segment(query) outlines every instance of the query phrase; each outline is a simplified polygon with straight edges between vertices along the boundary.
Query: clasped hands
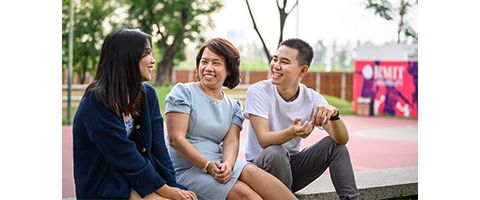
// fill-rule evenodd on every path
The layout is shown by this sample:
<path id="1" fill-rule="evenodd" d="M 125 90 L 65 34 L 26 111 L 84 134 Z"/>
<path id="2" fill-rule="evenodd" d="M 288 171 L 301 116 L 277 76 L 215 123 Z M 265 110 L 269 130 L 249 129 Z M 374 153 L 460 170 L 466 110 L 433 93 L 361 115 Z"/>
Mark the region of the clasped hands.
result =
<path id="1" fill-rule="evenodd" d="M 294 121 L 293 125 L 288 128 L 295 133 L 295 135 L 300 137 L 305 138 L 309 136 L 313 130 L 315 126 L 322 126 L 328 124 L 330 117 L 335 114 L 336 110 L 336 108 L 330 105 L 318 105 L 314 107 L 311 117 L 311 121 L 305 121 L 303 125 L 301 123 L 301 117 L 297 117 Z"/>
<path id="2" fill-rule="evenodd" d="M 227 182 L 231 179 L 232 175 L 232 168 L 229 163 L 223 162 L 212 162 L 207 166 L 207 170 L 210 175 L 218 182 L 223 184 Z"/>

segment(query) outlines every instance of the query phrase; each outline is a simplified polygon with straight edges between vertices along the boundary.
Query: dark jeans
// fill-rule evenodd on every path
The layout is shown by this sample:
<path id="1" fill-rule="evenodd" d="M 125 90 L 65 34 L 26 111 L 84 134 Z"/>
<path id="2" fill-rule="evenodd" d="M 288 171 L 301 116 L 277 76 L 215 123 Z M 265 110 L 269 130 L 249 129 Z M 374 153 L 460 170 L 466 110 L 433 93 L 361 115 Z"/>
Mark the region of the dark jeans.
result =
<path id="1" fill-rule="evenodd" d="M 329 136 L 327 136 L 312 146 L 304 149 L 297 154 L 290 156 L 287 150 L 282 145 L 272 145 L 262 151 L 252 162 L 257 166 L 265 170 L 275 176 L 294 192 L 303 188 L 319 177 L 329 166 L 332 181 L 336 191 L 340 199 L 358 199 L 358 192 L 348 151 L 345 145 L 336 144 Z"/>

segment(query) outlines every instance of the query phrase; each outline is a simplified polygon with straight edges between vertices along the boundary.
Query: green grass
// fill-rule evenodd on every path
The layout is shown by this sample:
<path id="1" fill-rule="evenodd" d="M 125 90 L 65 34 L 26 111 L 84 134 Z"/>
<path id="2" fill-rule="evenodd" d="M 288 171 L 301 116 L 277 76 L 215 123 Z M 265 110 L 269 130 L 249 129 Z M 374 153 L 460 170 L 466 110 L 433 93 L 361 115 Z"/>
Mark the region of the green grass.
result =
<path id="1" fill-rule="evenodd" d="M 161 108 L 161 113 L 163 117 L 165 117 L 164 112 L 165 112 L 165 108 L 164 101 L 166 96 L 170 91 L 173 86 L 169 86 L 157 87 L 154 86 L 156 90 L 159 101 Z M 66 114 L 67 116 L 67 109 L 66 107 L 62 107 L 62 125 L 66 125 L 67 119 Z M 77 109 L 77 107 L 76 106 L 72 106 L 71 114 L 71 118 L 72 118 L 71 122 L 73 122 L 73 116 L 74 116 Z"/>
<path id="2" fill-rule="evenodd" d="M 352 102 L 347 101 L 339 98 L 327 95 L 323 95 L 330 105 L 334 106 L 340 110 L 342 115 L 355 115 L 356 113 L 352 108 Z M 170 86 L 166 86 L 158 87 L 154 86 L 156 90 L 160 105 L 161 111 L 162 116 L 165 118 L 165 103 L 164 103 L 166 95 L 169 93 L 173 86 L 169 85 Z M 66 125 L 66 109 L 64 106 L 62 109 L 62 125 Z M 72 113 L 71 111 L 72 119 L 77 109 L 77 107 L 72 107 Z"/>
<path id="3" fill-rule="evenodd" d="M 268 71 L 269 69 L 269 67 L 267 63 L 263 60 L 253 60 L 249 61 L 242 61 L 240 65 L 240 70 L 243 71 Z"/>
<path id="4" fill-rule="evenodd" d="M 64 107 L 62 107 L 62 125 L 66 125 L 67 123 L 67 110 L 66 106 Z M 71 119 L 70 123 L 73 123 L 73 118 L 77 110 L 77 107 L 76 106 L 72 106 L 71 109 Z"/>
<path id="5" fill-rule="evenodd" d="M 327 95 L 323 95 L 329 104 L 339 109 L 342 116 L 343 115 L 354 115 L 357 113 L 353 110 L 352 106 L 352 102 L 344 100 L 341 99 L 336 97 Z"/>
<path id="6" fill-rule="evenodd" d="M 243 71 L 269 71 L 270 69 L 269 65 L 265 60 L 263 57 L 259 59 L 242 60 L 240 64 L 240 70 Z M 180 70 L 194 70 L 195 68 L 195 62 L 192 60 L 185 60 L 185 61 L 178 63 L 175 67 L 175 69 Z M 309 71 L 312 72 L 326 72 L 326 67 L 325 63 L 322 63 L 318 64 L 314 64 L 310 66 Z M 334 71 L 339 71 L 337 70 L 341 68 L 338 66 L 333 66 Z M 353 65 L 347 70 L 348 71 L 353 71 Z"/>
<path id="7" fill-rule="evenodd" d="M 169 93 L 173 86 L 171 85 L 167 86 L 163 86 L 161 87 L 153 86 L 155 87 L 158 98 L 160 105 L 161 113 L 163 118 L 164 117 L 165 119 L 165 113 L 164 115 L 165 109 L 165 103 L 164 103 L 166 95 Z"/>
<path id="8" fill-rule="evenodd" d="M 354 115 L 357 113 L 353 110 L 352 106 L 352 102 L 345 100 L 332 96 L 327 95 L 323 95 L 325 98 L 329 103 L 331 105 L 339 109 L 340 110 L 342 115 Z M 165 106 L 164 101 L 167 94 L 169 93 L 173 86 L 165 86 L 161 87 L 155 87 L 161 107 L 161 112 L 163 116 L 165 111 Z"/>
<path id="9" fill-rule="evenodd" d="M 255 61 L 250 61 L 242 62 L 240 66 L 240 69 L 243 71 L 266 71 L 270 70 L 269 64 L 262 60 L 259 60 Z M 322 64 L 311 65 L 309 71 L 316 72 L 324 72 L 325 70 L 325 64 L 321 63 Z"/>

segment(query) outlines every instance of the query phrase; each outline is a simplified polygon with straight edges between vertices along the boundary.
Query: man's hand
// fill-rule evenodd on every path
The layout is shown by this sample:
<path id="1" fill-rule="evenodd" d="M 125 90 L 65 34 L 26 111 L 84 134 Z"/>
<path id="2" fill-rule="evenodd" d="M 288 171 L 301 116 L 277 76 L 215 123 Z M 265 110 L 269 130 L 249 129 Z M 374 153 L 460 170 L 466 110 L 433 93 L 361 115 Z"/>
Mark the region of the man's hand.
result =
<path id="1" fill-rule="evenodd" d="M 304 138 L 308 137 L 313 130 L 314 126 L 312 121 L 305 121 L 304 125 L 301 125 L 301 118 L 299 117 L 297 117 L 294 121 L 293 125 L 290 127 L 296 135 L 301 137 Z"/>
<path id="2" fill-rule="evenodd" d="M 314 107 L 311 118 L 313 122 L 314 126 L 322 126 L 326 124 L 328 124 L 329 120 L 332 115 L 336 114 L 337 110 L 336 108 L 330 105 L 318 105 Z"/>

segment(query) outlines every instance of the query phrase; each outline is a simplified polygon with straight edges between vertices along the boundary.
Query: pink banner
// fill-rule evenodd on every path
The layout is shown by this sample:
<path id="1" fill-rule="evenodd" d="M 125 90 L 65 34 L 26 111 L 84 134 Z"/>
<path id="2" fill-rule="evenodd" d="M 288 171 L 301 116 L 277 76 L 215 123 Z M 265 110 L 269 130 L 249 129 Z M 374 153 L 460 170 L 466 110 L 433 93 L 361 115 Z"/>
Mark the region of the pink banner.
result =
<path id="1" fill-rule="evenodd" d="M 418 61 L 355 61 L 355 70 L 353 84 L 353 106 L 359 115 L 389 115 L 409 117 L 418 117 Z"/>

